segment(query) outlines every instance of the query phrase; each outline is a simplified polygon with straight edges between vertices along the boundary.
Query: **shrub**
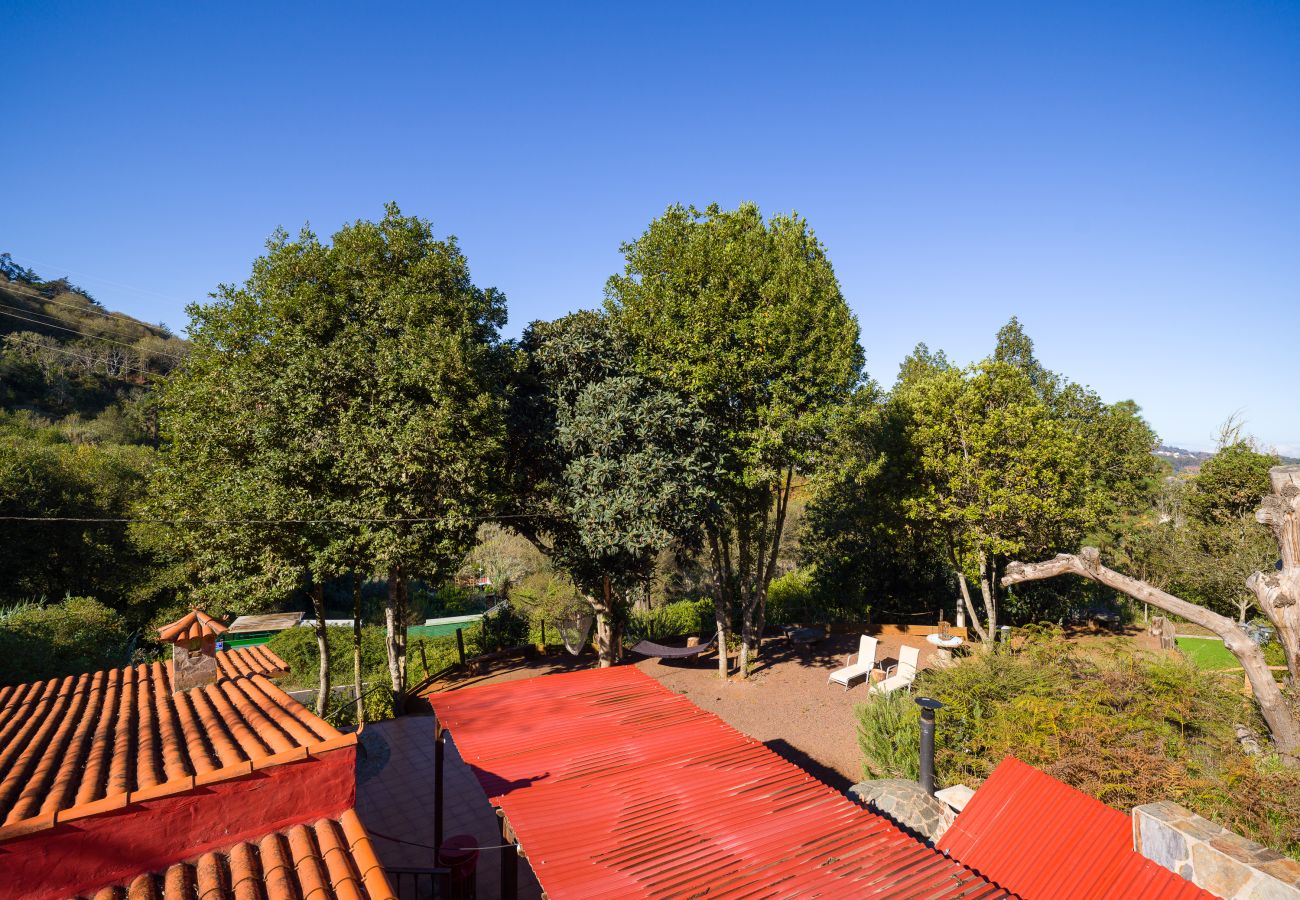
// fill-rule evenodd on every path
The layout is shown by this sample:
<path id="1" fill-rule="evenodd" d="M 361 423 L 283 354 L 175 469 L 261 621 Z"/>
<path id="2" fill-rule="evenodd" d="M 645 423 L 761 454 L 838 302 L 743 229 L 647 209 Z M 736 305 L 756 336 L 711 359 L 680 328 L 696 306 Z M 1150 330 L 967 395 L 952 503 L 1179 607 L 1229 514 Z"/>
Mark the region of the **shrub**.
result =
<path id="1" fill-rule="evenodd" d="M 663 638 L 710 634 L 714 631 L 714 605 L 711 599 L 703 598 L 696 600 L 685 600 L 667 604 L 645 611 L 633 610 L 626 627 L 626 636 L 634 642 L 644 639 L 657 640 Z"/>
<path id="2" fill-rule="evenodd" d="M 812 569 L 804 568 L 792 571 L 773 580 L 769 585 L 766 612 L 766 622 L 771 625 L 784 625 L 806 620 L 815 616 L 814 580 Z"/>
<path id="3" fill-rule="evenodd" d="M 301 626 L 284 630 L 273 637 L 266 646 L 289 664 L 291 672 L 285 683 L 286 687 L 317 687 L 319 677 L 319 658 L 315 627 Z M 354 677 L 353 660 L 353 630 L 345 626 L 329 626 L 327 630 L 331 681 L 335 684 L 351 683 Z M 377 674 L 387 679 L 387 658 L 383 627 L 365 625 L 362 630 L 362 665 L 363 681 Z"/>
<path id="4" fill-rule="evenodd" d="M 131 636 L 125 620 L 118 612 L 90 597 L 69 597 L 57 604 L 24 603 L 0 612 L 0 683 L 21 683 L 120 666 L 129 660 Z"/>
<path id="5" fill-rule="evenodd" d="M 865 758 L 864 770 L 868 778 L 899 778 L 914 779 L 919 776 L 919 710 L 910 694 L 904 691 L 895 691 L 888 694 L 872 695 L 867 703 L 857 709 L 859 736 L 859 743 Z"/>
<path id="6" fill-rule="evenodd" d="M 1157 800 L 1173 800 L 1228 828 L 1288 854 L 1300 855 L 1300 813 L 1289 799 L 1300 795 L 1300 772 L 1242 755 L 1232 724 L 1243 721 L 1260 734 L 1267 733 L 1254 705 L 1178 656 L 1137 654 L 1123 638 L 1085 646 L 1064 641 L 1058 628 L 1024 628 L 1025 639 L 1010 649 L 980 650 L 950 668 L 925 670 L 918 676 L 912 695 L 887 704 L 875 697 L 858 709 L 860 740 L 868 773 L 915 773 L 918 748 L 913 697 L 926 694 L 942 701 L 936 733 L 936 771 L 941 783 L 978 785 L 1006 755 L 1013 755 L 1121 811 Z"/>
<path id="7" fill-rule="evenodd" d="M 482 655 L 522 645 L 529 639 L 529 620 L 510 604 L 506 604 L 494 613 L 483 617 L 472 632 L 465 634 L 467 649 L 472 655 Z"/>

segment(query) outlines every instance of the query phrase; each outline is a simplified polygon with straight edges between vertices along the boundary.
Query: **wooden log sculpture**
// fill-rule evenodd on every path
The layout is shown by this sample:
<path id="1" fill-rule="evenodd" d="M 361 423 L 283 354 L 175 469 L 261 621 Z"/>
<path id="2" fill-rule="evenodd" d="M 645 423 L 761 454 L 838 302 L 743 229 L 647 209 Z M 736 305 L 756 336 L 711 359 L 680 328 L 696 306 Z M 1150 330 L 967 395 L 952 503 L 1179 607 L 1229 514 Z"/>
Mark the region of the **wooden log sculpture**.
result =
<path id="1" fill-rule="evenodd" d="M 1267 664 L 1262 651 L 1233 620 L 1101 565 L 1098 548 L 1084 547 L 1079 554 L 1060 554 L 1050 560 L 1036 563 L 1010 562 L 1001 583 L 1005 586 L 1070 574 L 1088 578 L 1157 608 L 1207 628 L 1223 640 L 1228 650 L 1240 661 L 1280 755 L 1289 765 L 1300 765 L 1300 722 L 1291 710 Z M 1272 528 L 1278 541 L 1282 560 L 1276 572 L 1253 574 L 1246 583 L 1255 594 L 1262 610 L 1272 623 L 1285 652 L 1289 674 L 1295 684 L 1300 656 L 1300 543 L 1300 466 L 1279 466 L 1269 471 L 1273 493 L 1265 498 L 1256 519 Z"/>

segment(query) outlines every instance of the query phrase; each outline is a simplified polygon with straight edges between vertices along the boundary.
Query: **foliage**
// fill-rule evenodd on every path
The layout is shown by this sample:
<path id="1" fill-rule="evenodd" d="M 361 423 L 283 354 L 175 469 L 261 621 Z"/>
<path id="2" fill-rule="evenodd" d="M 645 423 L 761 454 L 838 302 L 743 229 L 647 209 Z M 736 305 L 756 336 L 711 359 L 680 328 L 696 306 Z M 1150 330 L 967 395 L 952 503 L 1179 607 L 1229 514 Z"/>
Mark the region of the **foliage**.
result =
<path id="1" fill-rule="evenodd" d="M 843 582 L 845 573 L 864 575 L 890 595 L 919 590 L 929 606 L 934 595 L 951 595 L 951 578 L 965 597 L 971 581 L 977 582 L 989 631 L 997 626 L 999 567 L 1012 555 L 1044 553 L 1078 545 L 1080 538 L 1132 508 L 1144 506 L 1152 485 L 1154 436 L 1131 402 L 1104 404 L 1096 394 L 1048 371 L 1033 356 L 1033 344 L 1014 318 L 1001 331 L 992 357 L 962 370 L 922 345 L 905 361 L 891 393 L 874 404 L 868 395 L 842 424 L 848 435 L 837 442 L 843 467 L 819 487 L 811 514 L 809 557 L 828 580 Z M 1022 613 L 1041 612 L 1057 603 L 1027 603 Z M 1034 587 L 1024 594 L 1052 597 L 1052 591 Z M 893 569 L 903 577 L 892 583 L 887 573 Z"/>
<path id="2" fill-rule="evenodd" d="M 731 609 L 739 609 L 745 624 L 744 649 L 754 646 L 762 626 L 768 587 L 774 576 L 793 477 L 818 469 L 831 423 L 860 380 L 863 361 L 857 324 L 843 297 L 824 249 L 801 217 L 778 215 L 765 221 L 753 203 L 726 212 L 715 204 L 704 210 L 673 205 L 636 240 L 623 245 L 625 270 L 606 282 L 606 308 L 629 343 L 636 370 L 645 378 L 692 399 L 715 431 L 723 466 L 722 512 L 708 521 L 709 550 L 719 594 L 719 621 L 728 621 Z"/>
<path id="3" fill-rule="evenodd" d="M 949 668 L 923 670 L 913 688 L 914 695 L 932 696 L 944 702 L 936 732 L 936 767 L 940 782 L 978 785 L 1008 753 L 1125 812 L 1139 804 L 1167 799 L 1283 852 L 1300 855 L 1300 817 L 1290 800 L 1300 788 L 1300 773 L 1242 755 L 1231 723 L 1244 722 L 1258 733 L 1266 733 L 1256 709 L 1230 687 L 1175 656 L 1135 653 L 1130 643 L 1119 638 L 1085 647 L 1063 641 L 1059 628 L 1025 629 L 1026 639 L 1013 648 L 979 651 Z M 874 752 L 896 722 L 899 711 L 873 698 L 858 711 Z M 868 767 L 912 772 L 910 761 L 884 754 Z M 915 757 L 917 742 L 899 739 L 899 748 Z"/>
<path id="4" fill-rule="evenodd" d="M 913 695 L 906 691 L 894 691 L 887 694 L 872 696 L 870 702 L 856 708 L 859 744 L 864 756 L 864 771 L 867 778 L 895 778 L 916 779 L 919 775 L 919 756 L 920 724 L 919 709 L 913 701 Z"/>
<path id="5" fill-rule="evenodd" d="M 819 620 L 818 609 L 821 605 L 816 593 L 817 585 L 814 569 L 808 568 L 794 570 L 774 579 L 769 587 L 767 621 L 774 625 L 784 625 L 799 622 Z"/>
<path id="6" fill-rule="evenodd" d="M 394 697 L 391 687 L 386 683 L 377 681 L 364 690 L 362 700 L 366 722 L 381 721 L 395 716 Z M 356 715 L 355 698 L 349 693 L 332 698 L 332 706 L 326 717 L 328 721 L 336 727 L 346 727 L 358 724 Z"/>
<path id="7" fill-rule="evenodd" d="M 153 461 L 153 453 L 147 446 L 69 444 L 56 429 L 38 428 L 31 421 L 16 417 L 0 421 L 0 516 L 112 519 L 127 516 L 133 499 L 142 488 Z M 119 522 L 90 523 L 73 521 L 36 523 L 0 522 L 0 551 L 6 576 L 0 586 L 0 602 L 69 595 L 93 595 L 118 609 L 126 610 L 149 564 L 129 538 L 126 525 Z M 130 617 L 136 625 L 148 618 L 148 610 L 133 610 Z"/>
<path id="8" fill-rule="evenodd" d="M 1151 516 L 1135 521 L 1118 537 L 1119 557 L 1124 569 L 1183 598 L 1244 622 L 1255 599 L 1244 583 L 1255 571 L 1270 571 L 1277 559 L 1277 543 L 1267 527 L 1255 521 L 1254 514 L 1264 495 L 1270 492 L 1269 469 L 1280 461 L 1276 455 L 1260 452 L 1249 440 L 1237 440 L 1220 448 L 1216 454 L 1203 463 L 1198 474 L 1186 480 L 1170 479 L 1161 492 L 1161 504 Z"/>
<path id="9" fill-rule="evenodd" d="M 119 666 L 126 663 L 130 654 L 131 632 L 122 615 L 94 599 L 87 597 L 69 597 L 55 604 L 23 603 L 0 610 L 0 684 L 23 683 Z"/>
<path id="10" fill-rule="evenodd" d="M 519 470 L 515 480 L 520 492 L 516 500 L 527 513 L 520 525 L 580 589 L 597 613 L 603 664 L 611 663 L 629 593 L 643 589 L 652 577 L 660 552 L 694 544 L 713 503 L 717 463 L 711 429 L 693 404 L 634 375 L 622 374 L 616 353 L 621 338 L 606 317 L 584 311 L 552 323 L 533 323 L 522 340 L 523 361 L 511 421 Z"/>
<path id="11" fill-rule="evenodd" d="M 463 576 L 476 577 L 481 574 L 489 579 L 493 591 L 500 596 L 508 596 L 510 588 L 534 573 L 546 567 L 546 559 L 533 543 L 513 529 L 494 522 L 487 522 L 480 525 L 475 536 L 476 543 L 462 561 L 459 572 Z"/>
<path id="12" fill-rule="evenodd" d="M 529 639 L 529 619 L 508 603 L 491 615 L 487 615 L 478 623 L 478 627 L 466 635 L 468 644 L 467 651 L 472 655 L 482 655 L 521 646 Z"/>
<path id="13" fill-rule="evenodd" d="M 219 519 L 375 520 L 346 525 L 231 525 L 179 532 L 175 539 L 195 562 L 194 594 L 224 608 L 251 595 L 270 602 L 293 593 L 313 574 L 318 578 L 352 569 L 430 574 L 463 558 L 498 446 L 497 329 L 505 319 L 501 295 L 472 285 L 466 260 L 453 240 L 435 241 L 429 224 L 389 206 L 381 223 L 357 222 L 341 229 L 327 246 L 304 228 L 295 242 L 278 231 L 243 286 L 222 285 L 211 304 L 190 306 L 193 351 L 188 365 L 169 380 L 163 394 L 163 426 L 170 445 L 153 483 L 153 507 L 186 516 Z"/>
<path id="14" fill-rule="evenodd" d="M 630 640 L 637 641 L 644 639 L 657 640 L 670 637 L 695 636 L 706 638 L 713 634 L 713 602 L 708 597 L 696 600 L 682 600 L 646 610 L 631 610 L 627 627 L 627 635 Z"/>
<path id="15" fill-rule="evenodd" d="M 266 646 L 289 664 L 291 672 L 286 684 L 293 687 L 316 687 L 319 662 L 319 649 L 313 627 L 300 626 L 283 630 L 272 637 Z M 346 626 L 327 626 L 329 664 L 332 683 L 351 684 L 354 676 L 353 661 L 353 629 Z M 362 630 L 362 680 L 383 677 L 386 666 L 386 656 L 383 627 L 364 626 Z"/>

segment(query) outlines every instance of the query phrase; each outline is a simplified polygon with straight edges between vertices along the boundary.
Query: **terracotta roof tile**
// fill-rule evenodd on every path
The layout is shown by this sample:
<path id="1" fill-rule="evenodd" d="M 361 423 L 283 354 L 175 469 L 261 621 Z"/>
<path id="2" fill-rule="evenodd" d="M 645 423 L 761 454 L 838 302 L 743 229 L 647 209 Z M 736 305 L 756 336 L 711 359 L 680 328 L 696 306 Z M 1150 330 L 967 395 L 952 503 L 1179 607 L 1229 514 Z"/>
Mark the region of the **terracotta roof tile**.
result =
<path id="1" fill-rule="evenodd" d="M 289 673 L 289 666 L 285 661 L 272 651 L 260 644 L 225 650 L 216 654 L 219 677 L 232 678 L 243 675 L 260 674 L 270 677 L 276 677 Z"/>
<path id="2" fill-rule="evenodd" d="M 170 642 L 198 639 L 207 635 L 218 635 L 228 630 L 226 625 L 198 610 L 192 611 L 177 621 L 159 629 L 160 640 Z"/>
<path id="3" fill-rule="evenodd" d="M 277 656 L 249 657 L 241 663 L 251 673 L 173 694 L 167 663 L 153 663 L 0 688 L 0 837 L 10 836 L 18 823 L 56 815 L 62 821 L 125 805 L 131 799 L 175 793 L 247 773 L 273 757 L 288 759 L 322 751 L 354 739 L 326 723 L 260 674 Z"/>
<path id="4" fill-rule="evenodd" d="M 173 865 L 162 871 L 139 875 L 122 884 L 107 887 L 82 895 L 95 900 L 121 900 L 138 897 L 162 900 L 244 900 L 303 898 L 318 900 L 386 900 L 396 897 L 379 865 L 369 838 L 353 810 L 347 810 L 337 820 L 321 819 L 310 825 L 300 825 L 193 859 Z"/>

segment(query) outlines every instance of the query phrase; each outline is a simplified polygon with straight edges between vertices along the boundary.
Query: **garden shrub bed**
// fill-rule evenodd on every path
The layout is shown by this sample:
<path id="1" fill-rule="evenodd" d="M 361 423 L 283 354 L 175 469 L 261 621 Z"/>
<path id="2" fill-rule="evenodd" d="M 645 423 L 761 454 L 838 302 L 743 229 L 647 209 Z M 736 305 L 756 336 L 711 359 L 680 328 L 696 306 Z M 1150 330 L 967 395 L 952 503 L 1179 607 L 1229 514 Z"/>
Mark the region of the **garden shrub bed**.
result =
<path id="1" fill-rule="evenodd" d="M 1262 740 L 1268 733 L 1253 702 L 1178 655 L 1134 653 L 1131 643 L 1119 638 L 1083 647 L 1063 640 L 1059 628 L 1029 628 L 1014 648 L 979 649 L 950 668 L 923 670 L 910 695 L 904 692 L 873 698 L 858 708 L 859 736 L 868 777 L 916 777 L 919 712 L 912 699 L 923 694 L 943 701 L 936 733 L 936 772 L 941 783 L 978 786 L 1006 755 L 1013 755 L 1121 811 L 1157 800 L 1172 800 L 1225 827 L 1300 859 L 1300 770 L 1283 768 L 1273 757 L 1246 757 L 1237 742 L 1234 723 L 1244 723 Z"/>

